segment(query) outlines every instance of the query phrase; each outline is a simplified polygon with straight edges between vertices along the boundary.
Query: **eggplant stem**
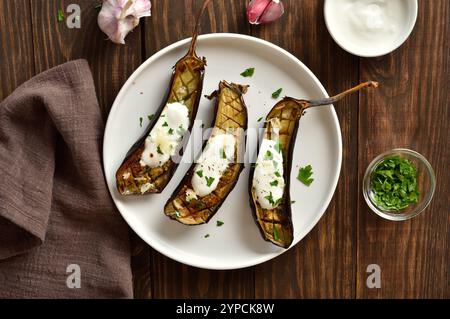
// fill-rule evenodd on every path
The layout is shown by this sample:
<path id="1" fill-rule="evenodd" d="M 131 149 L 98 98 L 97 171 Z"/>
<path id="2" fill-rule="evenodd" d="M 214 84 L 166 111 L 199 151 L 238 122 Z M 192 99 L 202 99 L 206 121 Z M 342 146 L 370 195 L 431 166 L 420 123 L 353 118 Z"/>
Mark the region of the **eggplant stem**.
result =
<path id="1" fill-rule="evenodd" d="M 204 0 L 201 10 L 198 13 L 196 19 L 196 23 L 191 41 L 191 43 L 187 56 L 196 56 L 196 52 L 195 54 L 197 41 L 198 36 L 198 32 L 200 27 L 201 17 L 202 17 L 204 12 L 211 1 L 212 0 Z"/>
<path id="2" fill-rule="evenodd" d="M 373 87 L 375 88 L 379 86 L 378 82 L 373 81 L 369 81 L 360 84 L 346 91 L 329 98 L 307 101 L 297 101 L 302 103 L 300 104 L 306 103 L 306 104 L 304 108 L 305 109 L 312 107 L 326 105 L 333 104 L 339 101 L 348 95 L 356 92 L 364 88 L 369 87 Z"/>

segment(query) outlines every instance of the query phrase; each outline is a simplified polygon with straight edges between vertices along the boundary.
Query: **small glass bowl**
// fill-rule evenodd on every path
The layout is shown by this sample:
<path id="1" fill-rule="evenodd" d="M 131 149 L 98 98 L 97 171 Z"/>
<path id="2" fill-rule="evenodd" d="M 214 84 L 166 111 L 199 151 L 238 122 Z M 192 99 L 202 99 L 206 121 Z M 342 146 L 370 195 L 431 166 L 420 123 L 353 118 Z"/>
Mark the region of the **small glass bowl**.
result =
<path id="1" fill-rule="evenodd" d="M 402 221 L 410 219 L 418 215 L 425 210 L 431 201 L 435 192 L 436 182 L 435 174 L 433 168 L 424 156 L 414 151 L 407 149 L 394 149 L 378 155 L 369 165 L 365 173 L 363 181 L 363 194 L 366 202 L 373 212 L 386 219 L 396 221 Z M 401 210 L 389 210 L 385 208 L 377 206 L 376 202 L 372 199 L 374 194 L 371 187 L 373 175 L 376 168 L 385 158 L 396 155 L 406 159 L 407 159 L 413 163 L 417 169 L 418 173 L 418 187 L 420 194 L 419 200 L 416 204 L 412 204 Z"/>

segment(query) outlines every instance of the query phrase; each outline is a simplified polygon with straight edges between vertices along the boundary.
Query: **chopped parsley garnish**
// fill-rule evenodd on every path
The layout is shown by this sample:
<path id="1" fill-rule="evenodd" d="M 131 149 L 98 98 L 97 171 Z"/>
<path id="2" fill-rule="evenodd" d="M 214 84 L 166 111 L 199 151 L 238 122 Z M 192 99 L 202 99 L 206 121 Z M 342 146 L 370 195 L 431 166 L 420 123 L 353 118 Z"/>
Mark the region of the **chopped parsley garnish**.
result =
<path id="1" fill-rule="evenodd" d="M 276 91 L 272 93 L 272 98 L 275 99 L 279 98 L 281 93 L 282 93 L 283 89 L 281 88 Z"/>
<path id="2" fill-rule="evenodd" d="M 152 121 L 154 119 L 155 115 L 153 114 L 149 115 L 147 117 L 149 121 Z"/>
<path id="3" fill-rule="evenodd" d="M 244 77 L 252 77 L 254 75 L 255 69 L 256 68 L 250 68 L 246 69 L 244 72 L 243 71 L 240 75 Z"/>
<path id="4" fill-rule="evenodd" d="M 168 127 L 169 126 L 167 122 L 164 122 L 162 126 L 164 127 Z"/>
<path id="5" fill-rule="evenodd" d="M 58 22 L 63 22 L 65 17 L 64 11 L 60 9 L 59 8 L 57 18 Z"/>
<path id="6" fill-rule="evenodd" d="M 202 125 L 201 123 L 201 128 L 204 128 L 205 126 L 204 122 Z"/>
<path id="7" fill-rule="evenodd" d="M 280 177 L 281 177 L 281 175 L 277 170 L 275 173 L 275 176 Z"/>
<path id="8" fill-rule="evenodd" d="M 260 117 L 257 121 L 257 122 L 261 122 L 263 119 L 263 117 Z"/>
<path id="9" fill-rule="evenodd" d="M 226 159 L 227 158 L 226 153 L 224 148 L 221 148 L 220 150 L 220 154 L 222 159 Z"/>
<path id="10" fill-rule="evenodd" d="M 143 123 L 143 119 L 141 116 L 139 119 L 140 127 L 142 127 Z"/>
<path id="11" fill-rule="evenodd" d="M 308 186 L 310 186 L 314 180 L 315 179 L 311 178 L 313 174 L 312 167 L 313 166 L 309 165 L 305 167 L 301 167 L 298 174 L 297 179 L 305 185 Z"/>
<path id="12" fill-rule="evenodd" d="M 275 187 L 278 186 L 278 180 L 275 180 L 271 182 L 270 185 L 271 186 Z"/>
<path id="13" fill-rule="evenodd" d="M 282 145 L 280 140 L 277 140 L 277 141 L 274 147 L 275 149 L 278 153 L 282 153 Z"/>
<path id="14" fill-rule="evenodd" d="M 225 222 L 218 220 L 216 226 L 218 227 L 220 227 L 225 224 L 223 223 Z"/>
<path id="15" fill-rule="evenodd" d="M 197 171 L 196 173 L 201 179 L 203 176 L 203 171 L 201 170 L 199 171 Z"/>
<path id="16" fill-rule="evenodd" d="M 205 238 L 209 238 L 210 236 L 210 234 L 207 234 L 203 237 Z"/>
<path id="17" fill-rule="evenodd" d="M 179 218 L 181 217 L 181 213 L 178 211 L 176 211 L 175 214 L 176 217 Z"/>
<path id="18" fill-rule="evenodd" d="M 171 127 L 168 131 L 169 136 L 170 135 L 173 135 L 174 131 Z"/>
<path id="19" fill-rule="evenodd" d="M 280 204 L 281 204 L 283 200 L 284 199 L 280 198 L 276 200 L 274 200 L 272 192 L 270 192 L 269 195 L 264 197 L 264 198 L 268 200 L 270 204 L 274 207 L 276 207 Z"/>
<path id="20" fill-rule="evenodd" d="M 157 153 L 161 155 L 163 155 L 163 153 L 160 147 L 160 145 L 158 145 L 157 148 Z"/>
<path id="21" fill-rule="evenodd" d="M 207 183 L 208 188 L 209 186 L 210 188 L 213 183 L 215 179 L 216 178 L 212 177 L 205 176 L 205 179 Z"/>
<path id="22" fill-rule="evenodd" d="M 271 151 L 268 150 L 265 155 L 265 158 L 263 159 L 267 160 L 271 160 L 273 159 L 273 155 Z"/>
<path id="23" fill-rule="evenodd" d="M 269 195 L 264 197 L 266 199 L 267 199 L 272 206 L 274 205 L 274 202 L 272 193 L 271 191 Z"/>
<path id="24" fill-rule="evenodd" d="M 273 234 L 274 240 L 278 241 L 280 238 L 277 227 L 276 228 L 276 224 L 273 224 Z"/>
<path id="25" fill-rule="evenodd" d="M 276 200 L 273 206 L 275 207 L 282 203 L 283 199 L 281 198 L 280 198 Z"/>
<path id="26" fill-rule="evenodd" d="M 376 205 L 382 208 L 392 210 L 400 210 L 418 202 L 420 194 L 418 187 L 418 174 L 417 169 L 412 162 L 399 156 L 390 156 L 377 165 L 372 176 L 371 186 L 373 194 L 373 199 Z"/>
<path id="27" fill-rule="evenodd" d="M 294 200 L 293 200 L 289 203 L 294 204 L 297 202 Z"/>

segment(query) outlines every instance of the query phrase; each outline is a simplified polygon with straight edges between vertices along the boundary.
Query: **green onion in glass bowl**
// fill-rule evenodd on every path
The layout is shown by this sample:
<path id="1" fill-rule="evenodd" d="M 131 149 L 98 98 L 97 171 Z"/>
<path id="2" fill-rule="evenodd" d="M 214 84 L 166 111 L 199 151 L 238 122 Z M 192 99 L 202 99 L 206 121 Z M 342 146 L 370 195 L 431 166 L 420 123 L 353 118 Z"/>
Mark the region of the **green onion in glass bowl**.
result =
<path id="1" fill-rule="evenodd" d="M 363 195 L 370 209 L 383 218 L 396 221 L 406 220 L 414 217 L 424 211 L 431 201 L 435 191 L 436 181 L 434 172 L 429 162 L 420 154 L 414 151 L 406 149 L 395 149 L 377 156 L 369 165 L 366 171 L 363 182 Z"/>

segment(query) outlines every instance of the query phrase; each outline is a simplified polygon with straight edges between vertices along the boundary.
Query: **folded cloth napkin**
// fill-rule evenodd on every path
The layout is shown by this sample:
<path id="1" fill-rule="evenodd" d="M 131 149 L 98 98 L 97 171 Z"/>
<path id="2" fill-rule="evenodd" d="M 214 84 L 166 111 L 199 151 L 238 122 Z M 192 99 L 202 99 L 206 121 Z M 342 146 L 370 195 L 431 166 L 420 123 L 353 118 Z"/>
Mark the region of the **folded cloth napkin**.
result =
<path id="1" fill-rule="evenodd" d="M 54 68 L 37 76 L 21 86 L 0 105 L 0 298 L 132 298 L 132 284 L 128 230 L 126 224 L 115 209 L 106 187 L 102 169 L 100 152 L 104 125 L 97 100 L 93 81 L 88 64 L 83 60 L 77 60 Z"/>

